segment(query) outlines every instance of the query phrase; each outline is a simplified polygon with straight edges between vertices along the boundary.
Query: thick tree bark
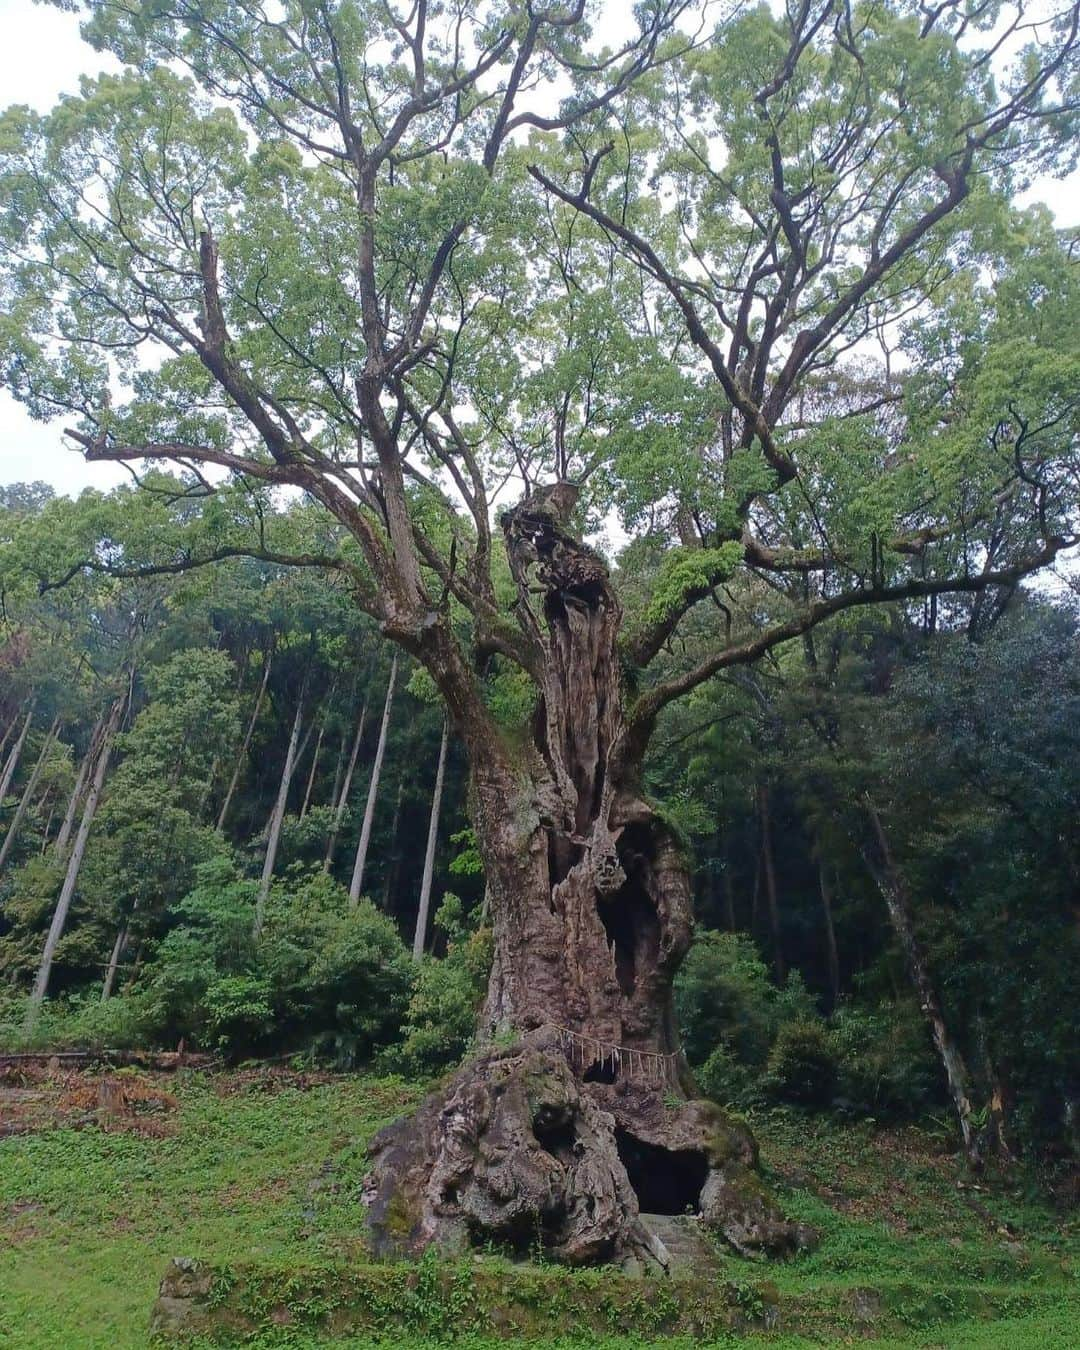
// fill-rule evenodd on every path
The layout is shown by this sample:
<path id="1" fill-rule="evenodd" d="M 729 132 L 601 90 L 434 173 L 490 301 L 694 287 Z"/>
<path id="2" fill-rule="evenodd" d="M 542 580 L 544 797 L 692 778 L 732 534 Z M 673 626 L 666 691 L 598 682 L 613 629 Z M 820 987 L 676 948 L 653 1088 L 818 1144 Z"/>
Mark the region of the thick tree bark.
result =
<path id="1" fill-rule="evenodd" d="M 0 869 L 1 871 L 17 838 L 23 819 L 28 808 L 50 751 L 55 740 L 60 721 L 59 715 L 52 723 L 30 776 L 24 788 L 0 850 Z"/>
<path id="2" fill-rule="evenodd" d="M 276 861 L 282 826 L 286 810 L 289 792 L 296 765 L 303 752 L 300 742 L 302 720 L 304 711 L 307 680 L 306 676 L 298 700 L 276 798 L 267 827 L 267 844 L 257 897 L 253 928 L 256 937 L 260 934 L 264 923 L 265 909 Z"/>
<path id="3" fill-rule="evenodd" d="M 329 873 L 331 867 L 350 793 L 352 781 L 365 727 L 367 704 L 366 699 L 360 713 L 344 778 L 334 808 L 332 825 L 327 843 L 327 848 L 322 869 L 324 873 Z"/>
<path id="4" fill-rule="evenodd" d="M 114 739 L 131 690 L 128 694 L 116 700 L 103 731 L 97 758 L 78 829 L 39 965 L 25 1019 L 28 1031 L 36 1024 L 42 1002 L 47 992 L 56 948 L 63 933 L 71 902 L 74 895 L 84 854 L 103 786 Z"/>
<path id="5" fill-rule="evenodd" d="M 754 1142 L 711 1104 L 684 1100 L 693 1083 L 679 1049 L 671 983 L 691 940 L 691 885 L 687 864 L 672 833 L 641 794 L 639 747 L 625 711 L 617 639 L 621 612 L 601 559 L 565 532 L 565 515 L 550 498 L 528 501 L 502 518 L 522 623 L 542 654 L 532 745 L 509 756 L 470 753 L 474 826 L 484 862 L 494 936 L 494 960 L 478 1036 L 481 1050 L 415 1117 L 383 1132 L 375 1142 L 369 1216 L 378 1247 L 494 1241 L 518 1250 L 539 1242 L 558 1258 L 571 1263 L 624 1260 L 667 1268 L 668 1255 L 640 1213 L 693 1211 L 743 1253 L 786 1250 L 807 1236 L 785 1223 L 753 1175 Z"/>
<path id="6" fill-rule="evenodd" d="M 392 662 L 377 746 L 370 779 L 364 816 L 349 888 L 350 904 L 355 907 L 358 903 L 362 892 L 364 874 L 372 830 L 380 778 L 386 747 L 397 672 L 398 659 L 396 653 Z"/>
<path id="7" fill-rule="evenodd" d="M 426 942 L 437 839 L 449 736 L 449 722 L 444 718 L 431 808 L 423 871 L 412 951 L 413 959 L 418 962 L 423 955 Z"/>
<path id="8" fill-rule="evenodd" d="M 228 787 L 217 818 L 216 828 L 219 832 L 223 830 L 226 818 L 239 781 L 243 766 L 246 761 L 254 731 L 264 702 L 267 686 L 271 670 L 273 652 L 269 651 L 266 656 L 259 688 L 242 743 L 237 755 Z"/>

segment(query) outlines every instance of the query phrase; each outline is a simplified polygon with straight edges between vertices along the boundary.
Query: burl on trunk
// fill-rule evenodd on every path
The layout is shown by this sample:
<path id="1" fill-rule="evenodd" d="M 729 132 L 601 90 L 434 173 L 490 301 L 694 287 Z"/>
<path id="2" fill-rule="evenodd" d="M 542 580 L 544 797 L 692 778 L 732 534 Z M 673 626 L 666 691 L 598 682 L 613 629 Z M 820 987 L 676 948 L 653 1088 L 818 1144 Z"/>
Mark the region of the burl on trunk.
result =
<path id="1" fill-rule="evenodd" d="M 518 618 L 544 659 L 535 673 L 541 688 L 533 735 L 510 769 L 501 755 L 471 765 L 475 823 L 490 890 L 495 955 L 479 1038 L 483 1048 L 410 1118 L 393 1124 L 374 1140 L 368 1219 L 377 1251 L 417 1251 L 432 1243 L 451 1249 L 491 1242 L 523 1253 L 538 1247 L 569 1264 L 621 1261 L 666 1269 L 669 1255 L 639 1215 L 695 1213 L 741 1253 L 784 1252 L 806 1236 L 784 1220 L 754 1174 L 757 1152 L 751 1136 L 711 1103 L 687 1099 L 693 1083 L 680 1054 L 671 996 L 673 978 L 691 940 L 692 921 L 689 871 L 675 839 L 640 793 L 640 758 L 625 711 L 617 641 L 621 612 L 601 558 L 565 531 L 576 493 L 561 483 L 505 514 L 502 522 L 518 596 Z"/>

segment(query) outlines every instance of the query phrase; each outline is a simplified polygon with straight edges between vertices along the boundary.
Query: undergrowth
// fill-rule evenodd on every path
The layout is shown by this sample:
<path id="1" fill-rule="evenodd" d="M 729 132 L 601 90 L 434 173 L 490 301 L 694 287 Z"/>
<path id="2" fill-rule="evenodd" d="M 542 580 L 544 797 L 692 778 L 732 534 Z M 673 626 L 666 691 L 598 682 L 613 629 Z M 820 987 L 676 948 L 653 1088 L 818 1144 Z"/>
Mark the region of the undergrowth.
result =
<path id="1" fill-rule="evenodd" d="M 378 1127 L 417 1100 L 422 1088 L 401 1080 L 259 1070 L 224 1075 L 182 1071 L 159 1081 L 164 1129 L 149 1133 L 112 1126 L 107 1118 L 41 1128 L 0 1140 L 0 1346 L 123 1350 L 147 1344 L 147 1318 L 168 1258 L 193 1255 L 221 1269 L 258 1267 L 283 1273 L 359 1267 L 366 1259 L 359 1231 L 366 1142 Z M 976 1188 L 930 1132 L 836 1125 L 786 1110 L 754 1115 L 768 1179 L 790 1214 L 821 1229 L 820 1249 L 788 1263 L 752 1266 L 732 1256 L 722 1258 L 716 1278 L 737 1291 L 767 1277 L 779 1290 L 785 1330 L 759 1339 L 779 1350 L 854 1339 L 879 1346 L 966 1346 L 997 1350 L 1072 1346 L 1080 1313 L 1076 1221 L 1044 1204 L 1020 1175 Z M 335 1339 L 337 1347 L 393 1345 L 409 1350 L 455 1336 L 476 1286 L 467 1265 L 416 1283 L 416 1324 L 388 1324 L 381 1334 Z M 639 1338 L 585 1333 L 568 1315 L 560 1326 L 561 1283 L 583 1278 L 547 1269 L 540 1330 L 553 1336 L 528 1342 L 537 1350 L 635 1350 L 652 1342 L 643 1320 Z M 247 1343 L 299 1347 L 327 1344 L 308 1330 L 265 1325 Z M 459 1350 L 485 1350 L 502 1342 L 471 1333 L 454 1338 Z M 886 1314 L 877 1340 L 859 1308 L 876 1301 Z M 294 1282 L 297 1308 L 312 1295 L 298 1274 Z M 747 1344 L 718 1330 L 709 1345 Z M 667 1339 L 669 1350 L 691 1344 L 684 1339 Z M 516 1278 L 507 1265 L 494 1280 Z"/>

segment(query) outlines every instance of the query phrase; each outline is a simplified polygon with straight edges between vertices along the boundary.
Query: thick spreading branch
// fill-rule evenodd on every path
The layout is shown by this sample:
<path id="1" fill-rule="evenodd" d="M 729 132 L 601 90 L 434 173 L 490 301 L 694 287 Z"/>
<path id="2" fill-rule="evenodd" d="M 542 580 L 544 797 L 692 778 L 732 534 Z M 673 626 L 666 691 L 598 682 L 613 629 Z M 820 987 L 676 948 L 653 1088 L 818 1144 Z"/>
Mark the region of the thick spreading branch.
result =
<path id="1" fill-rule="evenodd" d="M 661 709 L 731 666 L 750 664 L 778 645 L 801 636 L 832 616 L 854 607 L 897 602 L 953 593 L 972 594 L 998 587 L 1014 587 L 1027 576 L 1051 564 L 1059 553 L 1077 543 L 1076 539 L 1054 536 L 1039 549 L 1011 567 L 987 570 L 972 575 L 934 579 L 913 578 L 894 584 L 868 585 L 859 589 L 816 600 L 785 621 L 764 629 L 742 642 L 721 648 L 687 670 L 653 686 L 640 696 L 631 712 L 635 740 L 644 746 Z"/>

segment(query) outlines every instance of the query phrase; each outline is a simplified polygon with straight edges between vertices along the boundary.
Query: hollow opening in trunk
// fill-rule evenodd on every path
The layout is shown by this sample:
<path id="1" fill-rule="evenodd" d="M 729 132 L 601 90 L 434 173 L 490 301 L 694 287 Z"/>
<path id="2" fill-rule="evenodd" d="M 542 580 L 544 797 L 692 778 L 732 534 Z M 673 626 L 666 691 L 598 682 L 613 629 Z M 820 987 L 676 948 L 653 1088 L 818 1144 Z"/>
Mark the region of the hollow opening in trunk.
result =
<path id="1" fill-rule="evenodd" d="M 548 836 L 548 851 L 549 881 L 552 888 L 566 879 L 572 869 L 580 860 L 582 849 L 573 844 L 563 836 L 553 832 Z"/>
<path id="2" fill-rule="evenodd" d="M 584 1082 L 612 1084 L 616 1081 L 618 1075 L 616 1065 L 613 1058 L 596 1059 L 585 1071 L 582 1077 Z"/>
<path id="3" fill-rule="evenodd" d="M 674 1215 L 700 1212 L 700 1198 L 708 1173 L 708 1164 L 704 1154 L 695 1150 L 671 1150 L 639 1139 L 623 1130 L 616 1130 L 617 1150 L 643 1213 Z"/>
<path id="4" fill-rule="evenodd" d="M 563 1114 L 550 1111 L 546 1108 L 541 1108 L 532 1122 L 534 1136 L 543 1149 L 553 1156 L 562 1160 L 568 1159 L 572 1153 L 576 1137 L 573 1120 Z"/>
<path id="5" fill-rule="evenodd" d="M 631 856 L 624 864 L 629 875 L 626 882 L 609 898 L 600 902 L 598 910 L 609 944 L 613 947 L 616 980 L 623 995 L 628 997 L 633 994 L 636 982 L 643 969 L 656 962 L 659 946 L 660 929 L 654 903 L 641 879 L 630 868 L 642 866 L 641 859 Z"/>

